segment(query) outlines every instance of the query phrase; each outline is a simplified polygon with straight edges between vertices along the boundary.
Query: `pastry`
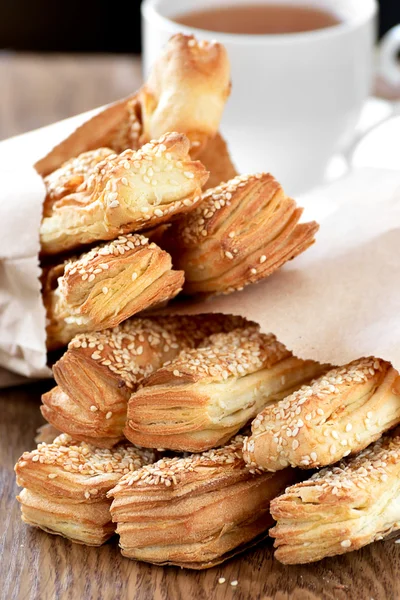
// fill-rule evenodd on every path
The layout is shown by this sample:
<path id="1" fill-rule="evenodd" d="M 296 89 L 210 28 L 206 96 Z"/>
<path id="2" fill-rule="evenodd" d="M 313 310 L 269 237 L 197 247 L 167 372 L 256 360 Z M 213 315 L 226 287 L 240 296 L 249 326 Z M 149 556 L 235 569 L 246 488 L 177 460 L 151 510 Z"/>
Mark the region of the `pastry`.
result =
<path id="1" fill-rule="evenodd" d="M 128 399 L 143 380 L 166 362 L 174 359 L 183 348 L 195 348 L 206 336 L 219 331 L 227 331 L 245 324 L 244 318 L 222 315 L 203 315 L 190 317 L 167 317 L 135 318 L 125 321 L 115 328 L 76 336 L 70 343 L 67 351 L 52 368 L 58 387 L 43 395 L 42 415 L 54 426 L 78 439 L 93 443 L 100 447 L 111 447 L 124 437 L 122 431 L 125 424 Z"/>
<path id="2" fill-rule="evenodd" d="M 62 434 L 50 444 L 40 443 L 35 451 L 24 453 L 15 466 L 18 484 L 24 488 L 17 498 L 21 504 L 22 520 L 27 523 L 53 533 L 61 535 L 75 542 L 96 546 L 100 545 L 113 535 L 115 528 L 111 521 L 109 509 L 110 502 L 105 495 L 124 474 L 134 471 L 143 465 L 154 461 L 156 456 L 153 451 L 143 450 L 122 444 L 111 450 L 100 449 L 88 444 L 76 441 L 66 434 Z"/>
<path id="3" fill-rule="evenodd" d="M 308 563 L 327 557 L 358 549 L 374 541 L 382 539 L 400 528 L 400 431 L 398 430 L 385 436 L 356 456 L 343 461 L 338 465 L 321 470 L 310 479 L 288 488 L 284 494 L 271 502 L 271 512 L 277 523 L 270 533 L 275 539 L 275 557 L 280 561 L 287 564 Z"/>
<path id="4" fill-rule="evenodd" d="M 137 151 L 127 150 L 118 155 L 110 155 L 93 167 L 76 190 L 46 204 L 46 212 L 40 228 L 40 235 L 42 254 L 56 254 L 101 240 L 110 240 L 121 234 L 138 231 L 170 220 L 175 216 L 191 210 L 201 199 L 201 187 L 207 180 L 208 174 L 200 162 L 191 160 L 189 154 L 189 141 L 183 134 L 169 133 L 157 140 L 150 142 Z M 64 173 L 68 166 L 61 169 L 60 186 L 64 184 Z M 52 186 L 57 189 L 57 182 L 52 178 Z M 82 162 L 82 157 L 77 157 L 77 163 Z"/>
<path id="5" fill-rule="evenodd" d="M 111 507 L 112 520 L 116 523 L 123 556 L 160 565 L 173 565 L 195 569 L 205 569 L 220 563 L 265 537 L 268 529 L 272 524 L 269 509 L 270 500 L 296 479 L 296 472 L 290 469 L 274 474 L 249 470 L 244 463 L 241 452 L 243 436 L 238 436 L 228 445 L 219 449 L 185 457 L 165 458 L 150 466 L 144 467 L 122 478 L 108 494 L 113 500 Z"/>
<path id="6" fill-rule="evenodd" d="M 128 149 L 137 150 L 146 142 L 172 131 L 187 134 L 191 143 L 190 156 L 201 161 L 211 173 L 212 186 L 232 178 L 236 173 L 225 144 L 218 132 L 218 128 L 224 106 L 230 91 L 230 70 L 226 50 L 219 43 L 199 42 L 192 36 L 177 34 L 167 43 L 165 51 L 156 62 L 147 82 L 137 93 L 108 107 L 79 128 L 35 165 L 38 172 L 45 178 L 67 161 L 75 165 L 82 157 L 70 159 L 88 152 L 108 151 L 119 154 Z"/>
<path id="7" fill-rule="evenodd" d="M 220 184 L 236 177 L 238 173 L 232 161 L 226 142 L 220 133 L 217 133 L 214 137 L 210 139 L 205 147 L 197 157 L 209 173 L 209 177 L 207 181 L 203 186 L 203 190 L 218 186 Z"/>
<path id="8" fill-rule="evenodd" d="M 50 268 L 46 273 L 43 285 L 43 299 L 47 313 L 47 345 L 50 350 L 65 345 L 78 333 L 98 330 L 117 325 L 129 316 L 172 298 L 180 291 L 183 283 L 183 272 L 172 271 L 171 256 L 143 236 L 138 234 L 127 234 L 93 249 L 60 265 Z"/>
<path id="9" fill-rule="evenodd" d="M 75 193 L 84 181 L 94 173 L 98 164 L 114 154 L 113 150 L 105 147 L 82 153 L 78 156 L 66 161 L 61 167 L 44 178 L 46 190 L 46 196 L 43 208 L 43 217 L 49 217 L 52 213 L 53 205 L 64 197 L 70 194 Z"/>
<path id="10" fill-rule="evenodd" d="M 220 43 L 204 41 L 199 42 L 191 35 L 177 34 L 170 39 L 163 53 L 155 63 L 147 81 L 138 94 L 141 107 L 142 130 L 141 141 L 144 142 L 157 137 L 169 131 L 176 131 L 186 134 L 190 141 L 193 156 L 204 149 L 209 139 L 216 135 L 226 101 L 230 93 L 230 66 L 226 50 Z"/>
<path id="11" fill-rule="evenodd" d="M 272 335 L 260 334 L 258 326 L 250 325 L 232 332 L 212 335 L 197 349 L 184 350 L 172 361 L 148 377 L 141 388 L 131 396 L 128 405 L 127 422 L 124 432 L 126 437 L 135 444 L 146 447 L 159 447 L 173 450 L 199 452 L 223 444 L 236 433 L 265 406 L 278 400 L 288 393 L 321 372 L 324 367 L 312 361 L 304 361 L 295 357 Z"/>
<path id="12" fill-rule="evenodd" d="M 245 444 L 244 458 L 251 464 L 273 471 L 284 468 L 290 465 L 308 469 L 332 464 L 344 457 L 358 452 L 379 438 L 384 432 L 400 422 L 400 378 L 398 373 L 388 362 L 371 357 L 357 360 L 328 372 L 315 381 L 295 392 L 278 403 L 267 407 L 257 416 L 252 425 L 252 434 Z"/>
<path id="13" fill-rule="evenodd" d="M 184 291 L 188 294 L 205 293 L 226 293 L 242 289 L 245 285 L 256 282 L 268 276 L 289 260 L 296 256 L 313 244 L 318 225 L 314 222 L 298 224 L 303 209 L 297 207 L 295 201 L 286 196 L 278 182 L 270 174 L 241 175 L 215 188 L 209 189 L 203 194 L 201 203 L 189 214 L 181 218 L 170 229 L 164 245 L 172 255 L 175 267 L 185 271 Z"/>

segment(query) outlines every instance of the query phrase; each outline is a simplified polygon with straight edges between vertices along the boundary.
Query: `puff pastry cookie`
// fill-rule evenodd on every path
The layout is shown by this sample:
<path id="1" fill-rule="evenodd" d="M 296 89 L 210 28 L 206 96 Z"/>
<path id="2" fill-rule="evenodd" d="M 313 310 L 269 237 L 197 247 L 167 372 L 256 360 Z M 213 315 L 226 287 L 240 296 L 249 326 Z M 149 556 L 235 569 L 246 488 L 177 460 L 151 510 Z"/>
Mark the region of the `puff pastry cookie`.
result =
<path id="1" fill-rule="evenodd" d="M 303 387 L 275 405 L 268 406 L 257 416 L 252 425 L 252 436 L 246 441 L 244 456 L 249 463 L 273 471 L 284 468 L 290 465 L 308 469 L 332 464 L 349 454 L 358 452 L 379 438 L 385 430 L 393 427 L 400 422 L 400 378 L 398 372 L 389 363 L 373 357 L 355 360 L 345 366 L 333 369 L 309 385 Z"/>
<path id="2" fill-rule="evenodd" d="M 155 64 L 146 83 L 138 93 L 141 108 L 142 128 L 141 142 L 158 137 L 168 131 L 178 131 L 186 134 L 190 141 L 193 155 L 193 151 L 199 152 L 204 149 L 209 139 L 216 135 L 226 101 L 230 93 L 230 67 L 226 49 L 220 43 L 204 41 L 199 42 L 192 36 L 177 34 L 170 39 L 163 53 Z"/>
<path id="3" fill-rule="evenodd" d="M 269 502 L 297 477 L 295 471 L 288 469 L 277 474 L 253 472 L 246 467 L 241 454 L 242 436 L 237 436 L 230 444 L 222 448 L 182 458 L 165 458 L 150 466 L 141 469 L 122 478 L 108 495 L 114 498 L 111 508 L 112 520 L 116 522 L 123 556 L 160 565 L 173 565 L 195 569 L 205 569 L 220 563 L 264 537 L 272 522 L 269 511 Z"/>
<path id="4" fill-rule="evenodd" d="M 78 439 L 93 443 L 99 447 L 111 447 L 124 437 L 122 431 L 125 424 L 128 399 L 142 381 L 165 363 L 177 356 L 182 349 L 195 347 L 206 337 L 215 332 L 228 331 L 245 323 L 241 318 L 222 315 L 203 315 L 191 317 L 159 317 L 130 319 L 115 328 L 76 336 L 70 343 L 67 351 L 52 368 L 58 387 L 43 395 L 42 415 L 54 426 Z"/>
<path id="5" fill-rule="evenodd" d="M 183 272 L 172 270 L 170 255 L 143 236 L 136 234 L 128 234 L 94 249 L 49 270 L 46 275 L 43 287 L 43 299 L 47 313 L 47 345 L 50 350 L 65 345 L 79 332 L 93 331 L 115 326 L 125 319 L 136 313 L 172 298 L 181 290 L 183 282 Z"/>
<path id="6" fill-rule="evenodd" d="M 40 443 L 35 451 L 24 453 L 15 466 L 18 484 L 24 488 L 17 498 L 21 504 L 22 521 L 52 533 L 61 535 L 75 542 L 96 546 L 100 545 L 113 535 L 115 527 L 112 523 L 109 510 L 110 502 L 105 495 L 118 481 L 123 475 L 134 471 L 145 464 L 153 462 L 156 456 L 153 451 L 143 450 L 122 444 L 111 450 L 100 449 L 84 443 L 80 443 L 63 433 L 50 444 Z"/>
<path id="7" fill-rule="evenodd" d="M 278 524 L 270 531 L 270 535 L 275 538 L 275 557 L 280 561 L 287 564 L 306 563 L 358 549 L 374 541 L 382 539 L 400 528 L 400 432 L 398 430 L 382 438 L 355 457 L 345 460 L 336 466 L 321 470 L 310 479 L 288 488 L 285 493 L 271 502 L 271 512 Z"/>
<path id="8" fill-rule="evenodd" d="M 265 174 L 241 175 L 215 188 L 207 190 L 202 197 L 202 202 L 188 215 L 177 222 L 168 233 L 171 243 L 169 247 L 166 235 L 166 247 L 171 253 L 176 267 L 185 271 L 185 281 L 184 292 L 189 294 L 204 293 L 226 293 L 242 289 L 245 285 L 256 282 L 268 276 L 289 260 L 296 256 L 313 244 L 318 225 L 314 222 L 298 224 L 303 209 L 297 207 L 294 200 L 286 196 L 278 182 L 271 175 Z"/>
<path id="9" fill-rule="evenodd" d="M 54 254 L 73 249 L 99 240 L 110 240 L 121 234 L 138 231 L 170 220 L 175 215 L 184 213 L 192 209 L 201 199 L 201 187 L 207 180 L 208 174 L 200 162 L 191 160 L 189 154 L 189 141 L 183 134 L 169 133 L 157 140 L 150 142 L 137 151 L 127 150 L 118 155 L 109 155 L 91 170 L 77 189 L 59 199 L 47 203 L 46 207 L 47 215 L 43 219 L 40 230 L 42 254 Z M 61 169 L 60 186 L 64 183 L 64 170 L 70 168 L 66 165 Z M 52 185 L 57 189 L 57 182 L 53 176 Z M 77 163 L 84 159 L 78 156 Z"/>
<path id="10" fill-rule="evenodd" d="M 295 357 L 272 335 L 260 334 L 258 326 L 250 325 L 229 333 L 214 334 L 198 349 L 182 351 L 179 356 L 150 376 L 143 385 L 129 400 L 125 436 L 134 443 L 146 447 L 160 447 L 174 450 L 199 452 L 223 444 L 252 418 L 265 406 L 278 400 L 294 389 L 321 372 L 324 367 L 312 361 L 304 361 Z"/>

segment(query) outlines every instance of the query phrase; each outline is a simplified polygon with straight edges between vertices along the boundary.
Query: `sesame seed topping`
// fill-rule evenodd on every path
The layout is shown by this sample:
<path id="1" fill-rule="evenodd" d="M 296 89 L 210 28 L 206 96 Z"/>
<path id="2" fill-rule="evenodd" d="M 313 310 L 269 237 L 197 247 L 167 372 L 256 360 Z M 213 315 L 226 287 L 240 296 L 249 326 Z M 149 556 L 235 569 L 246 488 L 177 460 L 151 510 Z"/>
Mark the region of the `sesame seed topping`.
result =
<path id="1" fill-rule="evenodd" d="M 204 382 L 211 381 L 222 381 L 234 377 L 240 377 L 263 368 L 267 368 L 291 354 L 272 334 L 267 335 L 259 333 L 258 326 L 249 326 L 245 328 L 234 330 L 228 333 L 219 333 L 212 335 L 198 348 L 183 351 L 169 364 L 162 367 L 161 371 L 168 371 L 178 377 L 188 377 L 198 379 Z M 147 383 L 151 385 L 151 378 Z"/>
<path id="2" fill-rule="evenodd" d="M 360 386 L 363 391 L 367 382 L 370 386 L 370 395 L 377 391 L 375 381 L 380 382 L 391 364 L 373 357 L 359 359 L 347 365 L 332 369 L 313 381 L 310 385 L 305 385 L 279 402 L 268 405 L 252 424 L 252 439 L 256 441 L 259 436 L 267 436 L 269 448 L 265 466 L 272 469 L 274 465 L 289 464 L 308 467 L 312 460 L 319 467 L 317 454 L 313 451 L 310 455 L 310 446 L 315 449 L 315 440 L 320 435 L 336 440 L 327 447 L 333 462 L 341 459 L 346 454 L 350 454 L 353 449 L 362 449 L 356 444 L 361 444 L 362 437 L 358 434 L 350 437 L 345 434 L 352 431 L 353 426 L 349 421 L 345 408 L 352 398 L 349 391 L 356 396 Z M 305 429 L 300 442 L 296 438 L 301 427 L 312 420 L 313 426 Z M 333 413 L 340 415 L 336 417 L 334 430 L 329 416 Z M 249 463 L 255 462 L 251 453 L 244 456 Z M 300 457 L 291 453 L 299 448 L 303 450 Z M 372 411 L 367 412 L 367 422 L 373 415 Z"/>
<path id="3" fill-rule="evenodd" d="M 70 343 L 68 352 L 73 351 L 76 358 L 82 353 L 82 359 L 85 365 L 87 348 L 91 348 L 100 364 L 108 369 L 108 377 L 115 377 L 129 389 L 136 390 L 137 386 L 167 360 L 174 358 L 182 349 L 195 347 L 208 336 L 221 331 L 233 329 L 243 325 L 243 320 L 238 317 L 215 315 L 195 316 L 153 317 L 152 319 L 138 318 L 132 318 L 125 321 L 117 327 L 100 331 L 76 335 Z M 138 362 L 138 355 L 148 354 L 154 358 L 143 362 Z"/>
<path id="4" fill-rule="evenodd" d="M 23 454 L 16 466 L 22 471 L 34 468 L 32 464 L 38 462 L 42 465 L 49 465 L 55 470 L 47 475 L 49 479 L 54 479 L 65 471 L 72 474 L 91 477 L 95 475 L 108 473 L 122 475 L 126 473 L 133 472 L 144 464 L 154 461 L 154 451 L 140 449 L 128 444 L 120 444 L 110 449 L 101 449 L 85 442 L 79 442 L 66 434 L 61 434 L 50 444 L 42 443 L 38 444 L 37 449 Z"/>
<path id="5" fill-rule="evenodd" d="M 210 478 L 219 476 L 220 470 L 228 468 L 237 471 L 242 469 L 249 477 L 260 475 L 261 471 L 252 472 L 246 465 L 243 459 L 242 450 L 244 438 L 238 434 L 228 445 L 201 453 L 182 457 L 164 458 L 150 465 L 145 465 L 132 474 L 128 474 L 118 481 L 116 488 L 111 492 L 115 498 L 119 491 L 123 490 L 130 486 L 160 486 L 173 489 L 185 482 L 186 477 L 190 477 L 192 473 L 209 467 Z"/>

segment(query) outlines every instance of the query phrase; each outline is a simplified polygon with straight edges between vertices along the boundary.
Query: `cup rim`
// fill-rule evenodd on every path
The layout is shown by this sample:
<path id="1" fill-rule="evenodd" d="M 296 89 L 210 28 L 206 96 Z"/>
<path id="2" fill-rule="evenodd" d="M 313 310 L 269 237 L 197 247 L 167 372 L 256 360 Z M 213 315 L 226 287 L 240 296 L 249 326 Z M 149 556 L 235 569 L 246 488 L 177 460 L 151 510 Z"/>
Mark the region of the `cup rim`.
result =
<path id="1" fill-rule="evenodd" d="M 378 5 L 377 0 L 370 0 L 370 8 L 365 14 L 348 21 L 343 21 L 331 26 L 321 29 L 303 32 L 280 34 L 236 34 L 214 31 L 187 26 L 177 23 L 171 19 L 160 14 L 156 6 L 161 0 L 144 0 L 141 4 L 141 14 L 143 19 L 155 21 L 161 26 L 170 30 L 172 34 L 178 33 L 191 34 L 201 39 L 205 34 L 209 37 L 216 36 L 220 43 L 232 43 L 246 45 L 272 45 L 277 42 L 288 44 L 295 42 L 307 42 L 338 37 L 363 25 L 372 19 L 375 18 L 378 12 Z"/>

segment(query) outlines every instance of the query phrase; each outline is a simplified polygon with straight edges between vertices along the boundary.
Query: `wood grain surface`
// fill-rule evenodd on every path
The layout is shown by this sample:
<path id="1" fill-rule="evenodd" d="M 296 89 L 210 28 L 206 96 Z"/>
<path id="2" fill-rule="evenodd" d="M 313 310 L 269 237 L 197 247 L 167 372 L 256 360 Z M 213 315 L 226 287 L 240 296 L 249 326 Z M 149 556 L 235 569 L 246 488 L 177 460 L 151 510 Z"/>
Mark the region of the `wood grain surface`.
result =
<path id="1" fill-rule="evenodd" d="M 115 538 L 100 548 L 91 548 L 72 543 L 58 536 L 53 536 L 32 528 L 21 522 L 19 505 L 15 499 L 18 489 L 15 483 L 13 466 L 24 450 L 35 448 L 34 438 L 37 427 L 43 422 L 39 412 L 40 394 L 51 386 L 50 382 L 0 391 L 0 600 L 89 600 L 94 599 L 115 600 L 227 600 L 232 598 L 236 600 L 320 600 L 395 600 L 400 598 L 400 546 L 391 541 L 377 543 L 358 551 L 307 566 L 284 566 L 274 560 L 271 543 L 266 543 L 222 565 L 203 572 L 194 572 L 170 567 L 163 568 L 134 562 L 122 557 Z M 234 589 L 229 583 L 237 579 L 238 584 Z M 226 583 L 218 584 L 219 577 L 225 577 Z"/>
<path id="2" fill-rule="evenodd" d="M 126 96 L 137 90 L 142 80 L 140 58 L 122 55 L 43 55 L 0 52 L 0 140 L 25 132 L 86 111 Z"/>
<path id="3" fill-rule="evenodd" d="M 172 568 L 163 568 L 132 562 L 119 555 L 117 538 L 98 549 L 81 546 L 29 527 L 21 522 L 13 466 L 22 452 L 33 448 L 36 429 L 43 422 L 39 410 L 40 396 L 52 383 L 44 382 L 0 391 L 0 600 L 151 600 L 229 600 L 266 599 L 283 600 L 397 600 L 400 596 L 400 546 L 391 541 L 377 543 L 359 551 L 308 566 L 286 567 L 274 560 L 271 543 L 266 543 L 223 565 L 203 572 L 193 572 Z M 3 53 L 0 57 L 0 139 L 26 131 L 95 107 L 126 95 L 140 86 L 140 63 L 131 57 L 96 57 L 19 55 Z M 225 583 L 218 584 L 219 577 L 225 577 Z M 239 582 L 235 588 L 229 584 L 234 580 Z"/>

